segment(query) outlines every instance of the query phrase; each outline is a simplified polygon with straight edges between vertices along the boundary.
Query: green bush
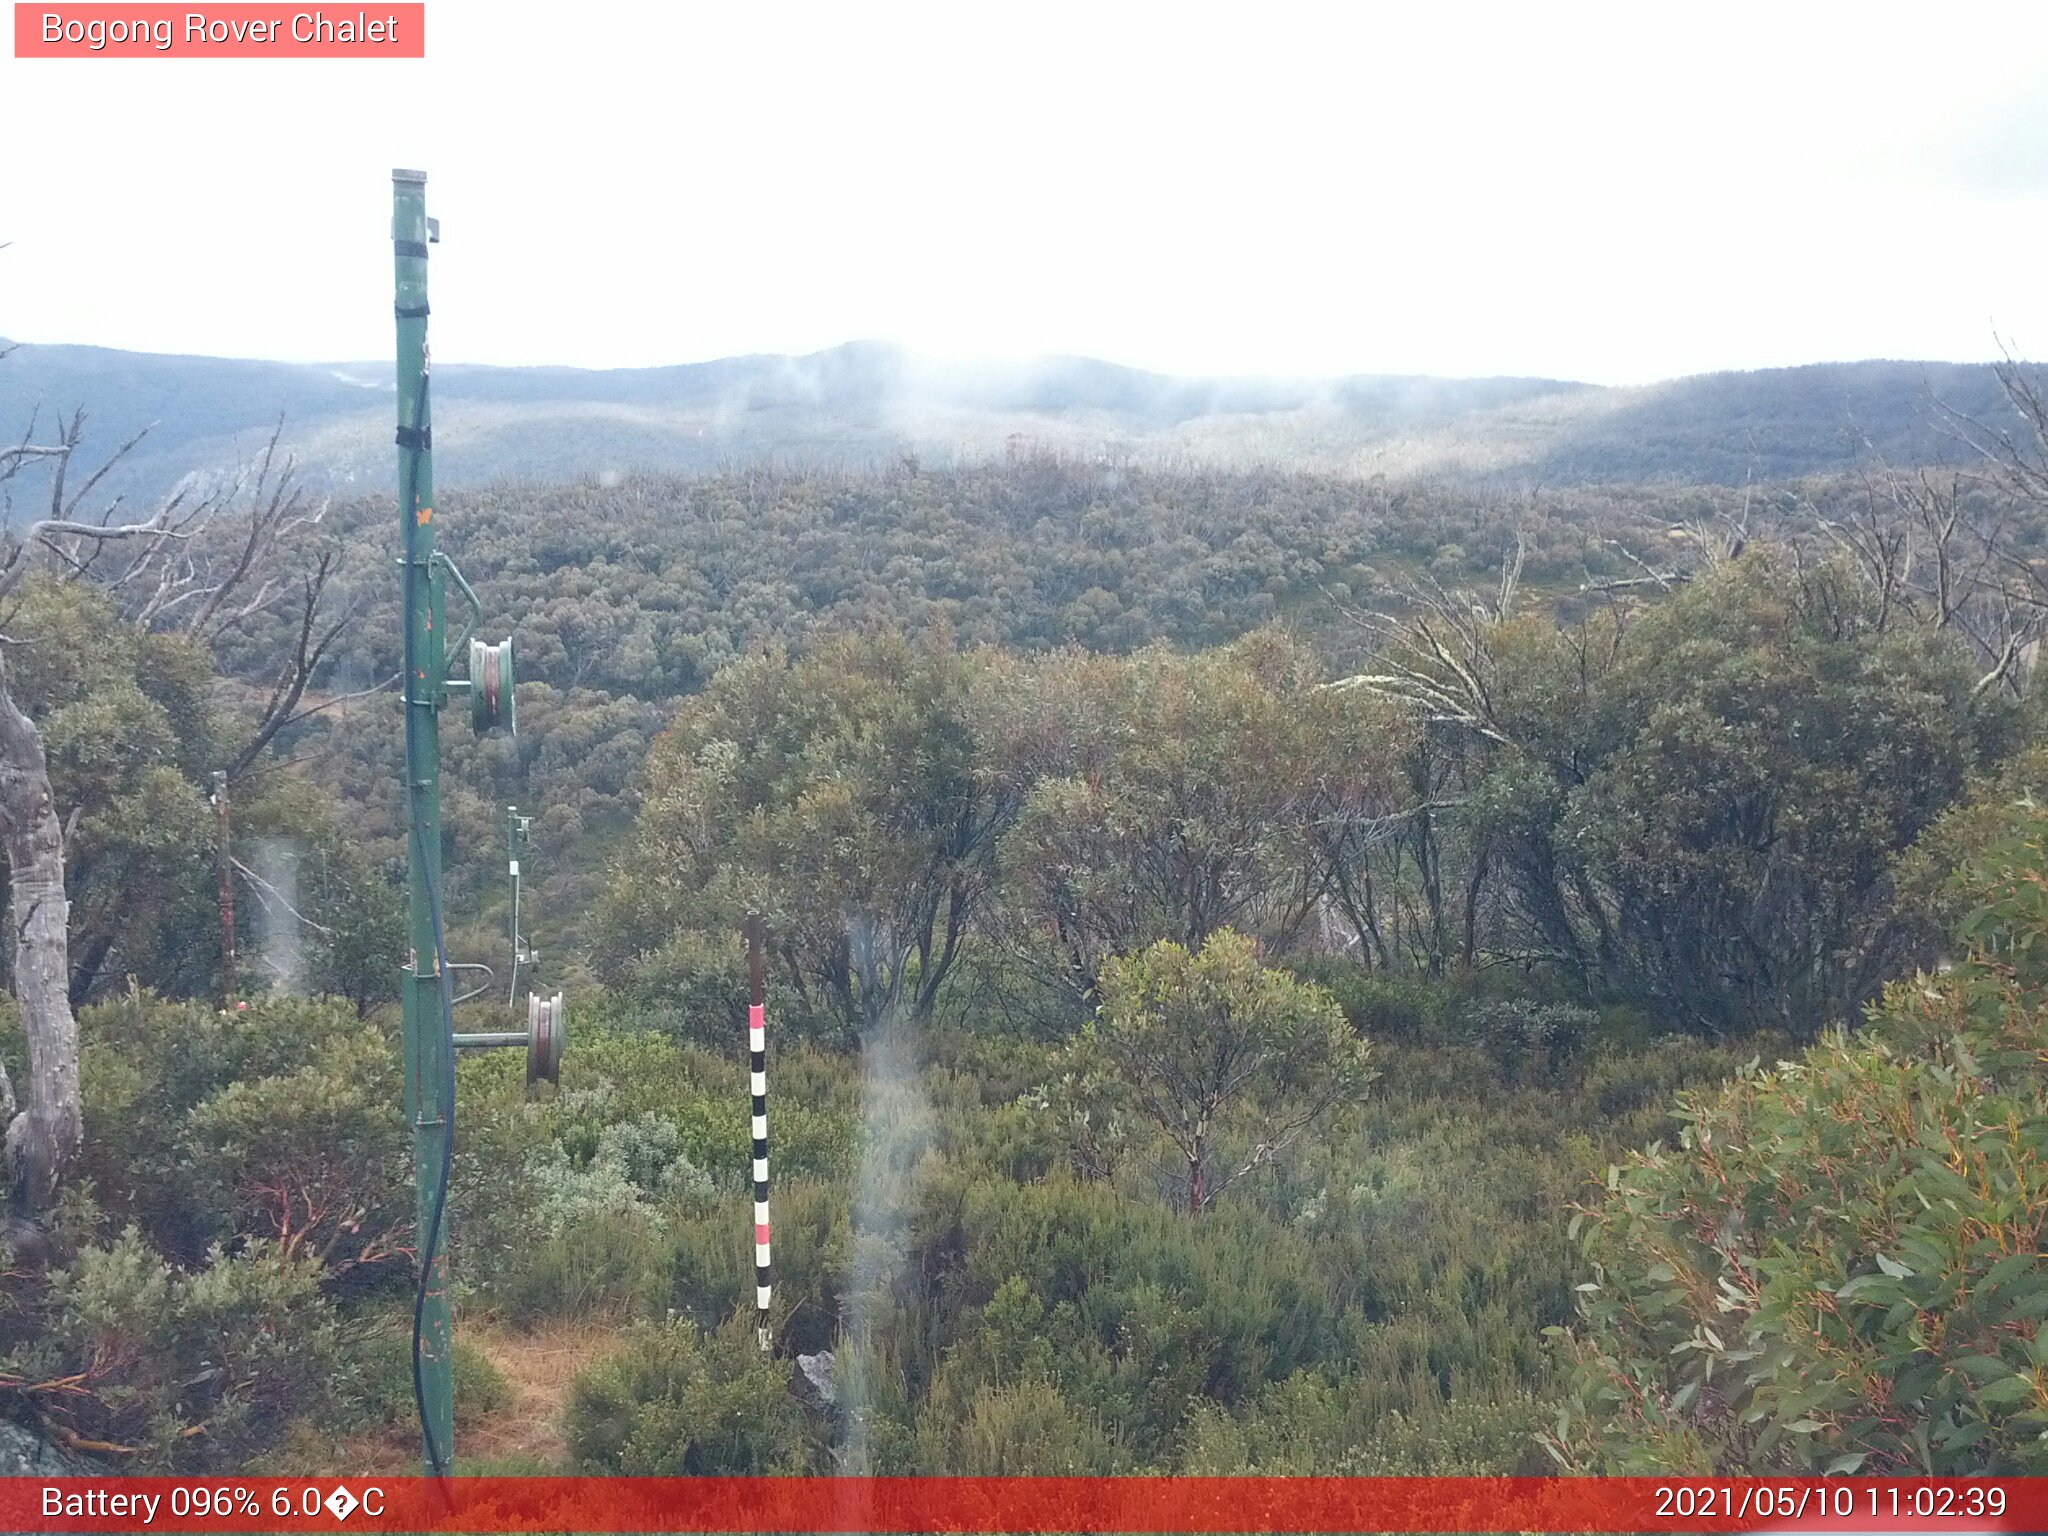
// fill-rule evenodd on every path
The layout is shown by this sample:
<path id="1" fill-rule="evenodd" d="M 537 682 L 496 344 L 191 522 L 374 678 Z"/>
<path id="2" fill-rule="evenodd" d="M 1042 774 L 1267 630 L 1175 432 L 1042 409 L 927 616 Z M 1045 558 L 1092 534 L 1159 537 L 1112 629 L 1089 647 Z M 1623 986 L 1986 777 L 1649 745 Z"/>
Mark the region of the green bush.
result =
<path id="1" fill-rule="evenodd" d="M 1107 1087 L 1102 1104 L 1150 1126 L 1166 1149 L 1166 1164 L 1191 1216 L 1202 1214 L 1239 1177 L 1278 1165 L 1297 1143 L 1310 1144 L 1344 1108 L 1361 1100 L 1374 1077 L 1370 1042 L 1358 1038 L 1326 991 L 1261 962 L 1255 941 L 1227 928 L 1216 930 L 1193 951 L 1167 939 L 1102 964 L 1098 1016 L 1072 1052 L 1076 1073 L 1092 1074 Z"/>
<path id="2" fill-rule="evenodd" d="M 1498 1400 L 1462 1398 L 1416 1416 L 1396 1410 L 1375 1421 L 1359 1449 L 1335 1462 L 1342 1475 L 1419 1477 L 1534 1476 L 1553 1470 L 1538 1445 L 1537 1432 L 1543 1418 L 1539 1404 L 1528 1395 L 1507 1395 Z"/>
<path id="3" fill-rule="evenodd" d="M 368 1398 L 360 1339 L 320 1290 L 320 1266 L 308 1256 L 286 1257 L 272 1244 L 252 1241 L 232 1257 L 215 1248 L 202 1267 L 186 1270 L 168 1263 L 132 1228 L 109 1245 L 85 1249 L 36 1293 L 14 1286 L 16 1306 L 0 1371 L 10 1397 L 55 1427 L 61 1438 L 119 1462 L 123 1469 L 152 1472 L 231 1472 L 275 1444 L 294 1419 L 317 1415 L 337 1421 L 361 1415 Z"/>
<path id="4" fill-rule="evenodd" d="M 1953 945 L 1957 930 L 1972 908 L 1968 885 L 1953 878 L 1958 868 L 2009 834 L 2016 805 L 2048 801 L 2048 746 L 2035 745 L 2017 753 L 1971 786 L 1971 792 L 1946 810 L 1900 858 L 1894 872 L 1895 915 L 1921 930 L 1925 949 L 1934 953 Z"/>
<path id="5" fill-rule="evenodd" d="M 0 1395 L 10 1410 L 133 1470 L 232 1470 L 277 1448 L 294 1420 L 315 1417 L 332 1427 L 376 1416 L 365 1341 L 375 1329 L 376 1282 L 408 1273 L 412 1199 L 397 1053 L 388 1035 L 345 1003 L 266 998 L 233 1013 L 134 991 L 80 1012 L 82 1090 L 88 1128 L 77 1176 L 38 1256 L 12 1267 L 0 1332 Z M 365 1300 L 349 1311 L 337 1299 L 345 1289 Z"/>
<path id="6" fill-rule="evenodd" d="M 640 1317 L 656 1310 L 668 1287 L 668 1245 L 657 1221 L 644 1210 L 591 1212 L 555 1233 L 537 1237 L 500 1270 L 485 1277 L 489 1294 L 510 1322 L 528 1326 L 554 1317 Z"/>
<path id="7" fill-rule="evenodd" d="M 452 1388 L 458 1428 L 474 1424 L 510 1405 L 515 1395 L 512 1386 L 488 1354 L 458 1333 L 454 1340 L 451 1361 Z M 410 1340 L 407 1336 L 409 1375 Z"/>
<path id="8" fill-rule="evenodd" d="M 1535 1397 L 1526 1394 L 1444 1401 L 1425 1398 L 1410 1408 L 1377 1409 L 1372 1393 L 1359 1391 L 1360 1379 L 1307 1370 L 1267 1388 L 1252 1406 L 1235 1414 L 1214 1403 L 1202 1403 L 1190 1417 L 1180 1447 L 1180 1471 L 1190 1475 L 1503 1476 L 1539 1474 L 1550 1467 L 1535 1438 L 1542 1417 Z"/>
<path id="9" fill-rule="evenodd" d="M 1466 1026 L 1508 1083 L 1554 1081 L 1584 1048 L 1599 1026 L 1599 1016 L 1593 1010 L 1564 1003 L 1542 1003 L 1520 1000 L 1481 1003 L 1466 1014 Z"/>
<path id="10" fill-rule="evenodd" d="M 1289 968 L 1305 980 L 1312 981 L 1330 993 L 1355 1029 L 1374 1040 L 1413 1041 L 1429 1038 L 1439 1031 L 1450 994 L 1445 986 L 1416 977 L 1366 969 L 1354 962 L 1325 957 L 1303 956 L 1290 961 Z"/>
<path id="11" fill-rule="evenodd" d="M 87 1135 L 79 1171 L 113 1220 L 137 1225 L 154 1247 L 187 1264 L 198 1264 L 211 1245 L 251 1237 L 276 1240 L 291 1254 L 306 1250 L 338 1270 L 363 1262 L 398 1263 L 412 1221 L 409 1155 L 399 1101 L 401 1070 L 395 1044 L 384 1030 L 339 1002 L 267 998 L 235 1013 L 138 991 L 81 1012 L 81 1083 L 89 1121 L 119 1133 Z"/>
<path id="12" fill-rule="evenodd" d="M 933 1125 L 924 1159 L 858 1200 L 848 1175 L 776 1179 L 776 1335 L 782 1354 L 834 1349 L 844 1397 L 831 1425 L 838 1465 L 882 1472 L 963 1470 L 1032 1460 L 994 1455 L 989 1426 L 1036 1424 L 1053 1447 L 1034 1466 L 1178 1470 L 1212 1409 L 1248 1438 L 1249 1467 L 1447 1469 L 1466 1453 L 1479 1471 L 1529 1470 L 1534 1396 L 1552 1385 L 1541 1327 L 1571 1318 L 1575 1264 L 1559 1215 L 1591 1168 L 1660 1130 L 1670 1089 L 1725 1074 L 1740 1059 L 1730 1048 L 1673 1038 L 1637 1055 L 1624 1044 L 1584 1045 L 1568 1071 L 1515 1087 L 1478 1045 L 1386 1045 L 1387 1090 L 1346 1109 L 1279 1171 L 1194 1222 L 1171 1208 L 1139 1156 L 1100 1179 L 1075 1178 L 1057 1151 L 1076 1107 L 1066 1047 L 964 1028 L 946 1031 L 916 1083 Z M 505 1087 L 518 1136 L 561 1138 L 553 1177 L 597 1209 L 652 1217 L 647 1276 L 664 1275 L 665 1294 L 609 1278 L 614 1309 L 712 1332 L 752 1324 L 751 1191 L 740 1181 L 716 1182 L 709 1200 L 669 1200 L 662 1170 L 679 1139 L 659 1124 L 734 1067 L 667 1041 L 624 1046 L 625 1021 L 599 1046 L 606 1073 L 531 1105 Z M 801 1092 L 846 1128 L 844 1167 L 853 1168 L 861 1074 L 852 1059 L 793 1050 L 770 1107 Z M 1512 993 L 1439 984 L 1426 988 L 1445 1033 Z M 573 1277 L 554 1278 L 521 1305 L 553 1309 L 575 1292 Z M 577 1258 L 615 1252 L 617 1236 L 600 1232 Z M 733 1093 L 723 1113 L 743 1115 L 744 1093 Z"/>
<path id="13" fill-rule="evenodd" d="M 610 1023 L 579 1028 L 557 1092 L 530 1100 L 516 1060 L 465 1062 L 458 1115 L 465 1132 L 452 1195 L 458 1268 L 515 1321 L 596 1311 L 612 1316 L 659 1316 L 666 1306 L 708 1326 L 724 1318 L 751 1285 L 749 1136 L 745 1055 L 737 1048 L 721 1057 L 613 1017 Z M 858 1080 L 831 1058 L 803 1048 L 778 1053 L 770 1090 L 779 1222 L 799 1214 L 783 1192 L 851 1166 Z"/>
<path id="14" fill-rule="evenodd" d="M 1601 1121 L 1615 1121 L 1654 1109 L 1661 1114 L 1677 1092 L 1692 1084 L 1730 1077 L 1752 1056 L 1771 1061 L 1794 1050 L 1789 1040 L 1761 1033 L 1741 1041 L 1714 1044 L 1686 1036 L 1664 1035 L 1637 1049 L 1604 1049 L 1586 1066 L 1576 1090 L 1589 1115 Z"/>
<path id="15" fill-rule="evenodd" d="M 319 1042 L 306 1064 L 291 1072 L 233 1082 L 191 1107 L 179 1145 L 194 1206 L 219 1220 L 224 1233 L 256 1233 L 275 1240 L 288 1256 L 305 1251 L 336 1274 L 361 1264 L 402 1262 L 413 1220 L 410 1157 L 401 1109 L 401 1072 L 388 1042 L 372 1028 Z"/>
<path id="16" fill-rule="evenodd" d="M 921 1465 L 936 1474 L 967 1476 L 1103 1476 L 1125 1469 L 1127 1461 L 1099 1421 L 1067 1399 L 1056 1385 L 1042 1378 L 979 1386 L 964 1402 L 957 1400 L 943 1376 L 919 1416 L 915 1451 Z"/>
<path id="17" fill-rule="evenodd" d="M 677 1042 L 712 1050 L 727 1049 L 744 1036 L 748 992 L 744 952 L 732 933 L 711 934 L 695 929 L 677 929 L 643 952 L 613 959 L 609 969 L 640 1001 L 636 1007 L 617 1011 L 619 1021 L 630 1019 L 635 1028 L 655 1031 Z M 598 923 L 608 932 L 616 931 L 622 911 L 637 898 L 628 883 L 623 882 L 598 905 Z"/>
<path id="18" fill-rule="evenodd" d="M 1029 1187 L 983 1182 L 928 1189 L 917 1222 L 908 1267 L 935 1287 L 941 1337 L 962 1341 L 951 1368 L 964 1402 L 983 1384 L 1013 1382 L 1042 1371 L 1075 1403 L 1092 1407 L 1109 1433 L 1141 1460 L 1150 1458 L 1175 1434 L 1194 1397 L 1240 1402 L 1265 1383 L 1332 1352 L 1339 1338 L 1334 1278 L 1306 1240 L 1268 1222 L 1249 1206 L 1221 1206 L 1196 1223 L 1155 1202 L 1128 1200 L 1103 1187 L 1055 1178 Z"/>
<path id="19" fill-rule="evenodd" d="M 708 1334 L 685 1322 L 659 1327 L 645 1326 L 630 1335 L 624 1348 L 587 1370 L 574 1384 L 565 1416 L 571 1455 L 578 1470 L 605 1475 L 796 1475 L 818 1469 L 821 1435 L 789 1391 L 789 1363 L 759 1353 L 750 1325 L 738 1324 Z"/>
<path id="20" fill-rule="evenodd" d="M 1861 1038 L 1832 1037 L 1797 1058 L 1684 1102 L 1678 1146 L 1654 1145 L 1608 1173 L 1606 1192 L 1576 1218 L 1592 1274 L 1580 1285 L 1582 1323 L 1567 1342 L 1577 1374 L 1550 1441 L 1560 1461 L 1595 1469 L 1960 1475 L 2048 1470 L 2048 1279 L 2040 1260 L 2040 1235 L 2048 1220 L 2048 944 L 2048 815 L 2023 805 L 1958 876 L 1972 958 L 1947 975 L 1894 983 Z"/>
<path id="21" fill-rule="evenodd" d="M 780 1346 L 787 1352 L 835 1348 L 842 1312 L 842 1284 L 850 1246 L 851 1191 L 846 1184 L 797 1179 L 776 1182 L 773 1193 L 776 1324 Z M 754 1312 L 754 1256 L 751 1238 L 751 1192 L 731 1195 L 706 1212 L 674 1223 L 668 1307 L 676 1314 L 710 1330 L 739 1311 Z"/>

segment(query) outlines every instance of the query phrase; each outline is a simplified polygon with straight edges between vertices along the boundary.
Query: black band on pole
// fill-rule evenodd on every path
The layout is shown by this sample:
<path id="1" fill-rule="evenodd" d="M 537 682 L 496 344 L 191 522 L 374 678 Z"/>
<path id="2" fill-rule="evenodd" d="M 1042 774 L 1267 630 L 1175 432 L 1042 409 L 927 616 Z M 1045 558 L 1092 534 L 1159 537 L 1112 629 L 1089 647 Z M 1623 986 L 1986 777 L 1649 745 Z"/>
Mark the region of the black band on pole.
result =
<path id="1" fill-rule="evenodd" d="M 395 440 L 399 447 L 423 452 L 432 450 L 431 427 L 419 429 L 401 425 L 396 431 Z"/>
<path id="2" fill-rule="evenodd" d="M 428 258 L 428 248 L 426 243 L 405 239 L 393 239 L 394 252 L 400 256 L 411 257 L 424 260 Z"/>
<path id="3" fill-rule="evenodd" d="M 430 305 L 424 303 L 417 305 L 394 305 L 394 312 L 397 319 L 426 318 L 430 313 Z"/>

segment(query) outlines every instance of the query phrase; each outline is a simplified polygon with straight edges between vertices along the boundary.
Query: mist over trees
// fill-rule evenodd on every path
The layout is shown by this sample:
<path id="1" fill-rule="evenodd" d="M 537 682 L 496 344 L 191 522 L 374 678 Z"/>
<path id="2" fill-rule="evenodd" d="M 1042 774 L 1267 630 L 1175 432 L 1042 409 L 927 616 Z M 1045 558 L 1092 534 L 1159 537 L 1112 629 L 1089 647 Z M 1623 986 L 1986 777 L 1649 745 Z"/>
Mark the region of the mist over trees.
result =
<path id="1" fill-rule="evenodd" d="M 1931 408 L 1936 400 L 1983 421 L 2006 406 L 1994 368 L 1982 365 L 1877 360 L 1695 376 L 1622 389 L 1543 378 L 1177 378 L 1079 356 L 959 365 L 921 358 L 884 343 L 859 341 L 805 356 L 746 356 L 665 368 L 435 367 L 437 478 L 443 493 L 517 480 L 536 486 L 730 470 L 872 472 L 912 458 L 932 468 L 988 467 L 1031 452 L 1140 467 L 1232 472 L 1278 463 L 1316 472 L 1433 479 L 1468 489 L 1636 484 L 1738 486 L 1847 472 L 1872 455 L 1904 468 L 1950 461 L 1956 444 Z M 24 420 L 41 400 L 88 403 L 109 443 L 152 428 L 106 483 L 139 503 L 161 498 L 189 475 L 214 473 L 257 451 L 282 415 L 307 482 L 342 498 L 389 478 L 390 362 L 288 364 L 24 343 L 0 381 L 0 421 Z"/>

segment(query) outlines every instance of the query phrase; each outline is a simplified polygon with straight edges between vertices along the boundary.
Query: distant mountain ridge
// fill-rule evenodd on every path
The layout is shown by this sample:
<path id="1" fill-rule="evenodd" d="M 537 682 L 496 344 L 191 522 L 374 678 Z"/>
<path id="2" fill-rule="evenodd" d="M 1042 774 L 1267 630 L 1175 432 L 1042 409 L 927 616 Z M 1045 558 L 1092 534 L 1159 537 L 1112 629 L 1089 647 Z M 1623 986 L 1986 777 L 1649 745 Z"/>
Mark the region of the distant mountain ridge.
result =
<path id="1" fill-rule="evenodd" d="M 1518 485 L 1618 483 L 1736 483 L 1835 471 L 1877 453 L 1897 465 L 1941 462 L 1957 450 L 1936 419 L 1935 400 L 1978 419 L 2001 419 L 2006 405 L 1989 365 L 1880 360 L 1706 375 L 1623 389 L 1546 379 L 1358 376 L 1327 380 L 1177 378 L 1076 356 L 997 365 L 932 363 L 880 342 L 857 342 L 806 356 L 757 355 L 666 367 L 607 370 L 441 364 L 432 376 L 437 481 L 446 488 L 517 478 L 556 482 L 644 472 L 709 470 L 754 461 L 862 466 L 914 455 L 931 464 L 1041 450 L 1144 462 L 1275 463 L 1330 472 Z M 153 430 L 109 484 L 136 496 L 160 495 L 182 477 L 247 461 L 279 418 L 309 480 L 331 490 L 381 491 L 392 472 L 393 383 L 389 363 L 294 364 L 138 353 L 83 346 L 22 344 L 0 364 L 0 433 L 83 405 L 102 453 L 147 424 Z"/>

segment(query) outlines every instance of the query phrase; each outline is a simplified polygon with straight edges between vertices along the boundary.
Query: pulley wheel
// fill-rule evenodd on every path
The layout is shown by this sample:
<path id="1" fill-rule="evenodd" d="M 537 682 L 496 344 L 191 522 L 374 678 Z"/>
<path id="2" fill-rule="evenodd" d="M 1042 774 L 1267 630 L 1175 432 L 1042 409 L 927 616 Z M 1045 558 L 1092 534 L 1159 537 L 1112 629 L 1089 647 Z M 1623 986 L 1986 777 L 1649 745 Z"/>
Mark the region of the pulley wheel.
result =
<path id="1" fill-rule="evenodd" d="M 472 638 L 469 670 L 473 729 L 480 734 L 502 725 L 516 734 L 515 684 L 513 643 L 510 637 L 495 646 Z"/>
<path id="2" fill-rule="evenodd" d="M 565 1038 L 564 994 L 558 992 L 549 998 L 529 993 L 529 1016 L 527 1078 L 529 1084 L 543 1080 L 558 1085 L 560 1064 Z"/>

